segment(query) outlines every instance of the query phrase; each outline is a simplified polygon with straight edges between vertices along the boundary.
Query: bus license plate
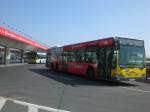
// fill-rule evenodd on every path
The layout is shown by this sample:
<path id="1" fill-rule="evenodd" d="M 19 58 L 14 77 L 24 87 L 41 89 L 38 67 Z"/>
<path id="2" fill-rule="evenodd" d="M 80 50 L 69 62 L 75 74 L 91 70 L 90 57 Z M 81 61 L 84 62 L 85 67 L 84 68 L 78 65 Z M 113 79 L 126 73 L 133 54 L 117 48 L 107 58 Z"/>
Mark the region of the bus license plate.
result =
<path id="1" fill-rule="evenodd" d="M 129 79 L 129 81 L 135 81 L 135 79 Z"/>

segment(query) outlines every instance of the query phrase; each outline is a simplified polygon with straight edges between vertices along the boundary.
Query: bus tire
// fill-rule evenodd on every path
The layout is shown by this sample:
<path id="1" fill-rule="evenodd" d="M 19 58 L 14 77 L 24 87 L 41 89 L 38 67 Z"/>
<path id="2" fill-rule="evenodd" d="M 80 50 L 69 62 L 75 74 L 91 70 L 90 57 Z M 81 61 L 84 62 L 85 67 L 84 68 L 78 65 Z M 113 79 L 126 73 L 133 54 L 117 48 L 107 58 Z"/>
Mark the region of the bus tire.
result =
<path id="1" fill-rule="evenodd" d="M 95 78 L 94 71 L 95 70 L 91 67 L 87 69 L 87 76 L 90 80 L 94 80 Z"/>

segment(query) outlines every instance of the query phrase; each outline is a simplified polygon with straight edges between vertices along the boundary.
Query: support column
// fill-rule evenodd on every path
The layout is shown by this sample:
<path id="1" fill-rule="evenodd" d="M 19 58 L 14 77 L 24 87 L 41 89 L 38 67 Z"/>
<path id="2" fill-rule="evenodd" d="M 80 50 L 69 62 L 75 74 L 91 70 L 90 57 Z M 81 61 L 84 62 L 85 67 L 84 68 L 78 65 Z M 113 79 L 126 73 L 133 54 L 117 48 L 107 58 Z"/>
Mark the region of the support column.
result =
<path id="1" fill-rule="evenodd" d="M 0 46 L 0 64 L 4 64 L 4 51 L 5 51 L 3 46 Z"/>
<path id="2" fill-rule="evenodd" d="M 21 63 L 24 63 L 24 50 L 21 50 Z"/>
<path id="3" fill-rule="evenodd" d="M 7 47 L 5 47 L 5 55 L 4 56 L 5 64 L 9 64 L 10 60 L 10 49 Z"/>

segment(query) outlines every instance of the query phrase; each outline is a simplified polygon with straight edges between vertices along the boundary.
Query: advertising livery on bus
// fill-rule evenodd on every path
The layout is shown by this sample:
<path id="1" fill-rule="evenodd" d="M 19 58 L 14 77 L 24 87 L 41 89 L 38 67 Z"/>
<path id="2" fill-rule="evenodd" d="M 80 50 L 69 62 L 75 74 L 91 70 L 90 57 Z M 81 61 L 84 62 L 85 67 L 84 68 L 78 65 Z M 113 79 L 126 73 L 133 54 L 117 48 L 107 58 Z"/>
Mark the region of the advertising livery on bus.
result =
<path id="1" fill-rule="evenodd" d="M 77 44 L 69 45 L 61 47 L 57 47 L 51 48 L 48 50 L 47 57 L 46 66 L 52 70 L 56 71 L 69 72 L 67 73 L 77 74 L 89 77 L 91 79 L 95 79 L 114 80 L 119 81 L 124 80 L 137 79 L 141 78 L 144 79 L 146 75 L 146 70 L 144 62 L 145 54 L 144 41 L 142 40 L 133 39 L 118 37 L 110 37 L 112 38 L 107 38 L 98 40 L 90 41 Z"/>

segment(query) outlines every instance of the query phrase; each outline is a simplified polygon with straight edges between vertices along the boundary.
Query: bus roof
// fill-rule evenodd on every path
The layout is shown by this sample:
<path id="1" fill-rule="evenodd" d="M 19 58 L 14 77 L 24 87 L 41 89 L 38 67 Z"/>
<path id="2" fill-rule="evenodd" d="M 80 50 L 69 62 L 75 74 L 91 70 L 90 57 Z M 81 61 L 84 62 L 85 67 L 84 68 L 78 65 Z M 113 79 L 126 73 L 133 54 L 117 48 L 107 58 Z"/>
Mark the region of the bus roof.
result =
<path id="1" fill-rule="evenodd" d="M 85 47 L 98 45 L 101 46 L 112 46 L 113 44 L 114 38 L 112 37 L 108 38 L 106 38 L 97 40 L 84 42 L 70 45 L 63 46 L 63 49 L 66 50 L 76 50 L 81 48 L 85 48 Z"/>
<path id="2" fill-rule="evenodd" d="M 96 46 L 94 45 L 103 46 L 112 46 L 113 45 L 115 40 L 118 39 L 116 40 L 121 39 L 127 39 L 131 40 L 144 41 L 142 40 L 130 38 L 118 37 L 108 37 L 110 38 L 106 38 L 90 41 L 84 42 L 68 45 L 67 45 L 60 47 L 56 47 L 56 46 L 49 49 L 50 52 L 52 48 L 53 49 L 58 48 L 63 48 L 65 50 L 76 50 L 81 48 L 85 48 L 89 46 Z"/>

